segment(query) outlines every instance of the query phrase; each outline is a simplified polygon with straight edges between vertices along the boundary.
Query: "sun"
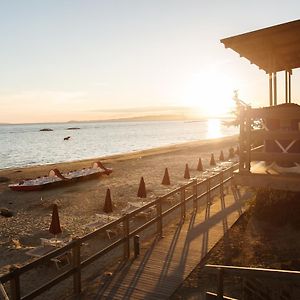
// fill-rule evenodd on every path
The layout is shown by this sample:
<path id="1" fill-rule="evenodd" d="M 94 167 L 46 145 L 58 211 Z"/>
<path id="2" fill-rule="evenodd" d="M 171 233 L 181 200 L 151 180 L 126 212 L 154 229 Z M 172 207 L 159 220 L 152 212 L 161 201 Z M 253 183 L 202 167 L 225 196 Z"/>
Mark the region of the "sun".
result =
<path id="1" fill-rule="evenodd" d="M 234 105 L 232 99 L 234 87 L 231 78 L 223 73 L 210 70 L 211 71 L 202 72 L 195 74 L 190 81 L 186 84 L 186 92 L 183 101 L 183 105 L 187 106 L 192 107 L 202 116 L 213 117 L 219 116 L 223 116 L 229 113 L 232 109 Z"/>

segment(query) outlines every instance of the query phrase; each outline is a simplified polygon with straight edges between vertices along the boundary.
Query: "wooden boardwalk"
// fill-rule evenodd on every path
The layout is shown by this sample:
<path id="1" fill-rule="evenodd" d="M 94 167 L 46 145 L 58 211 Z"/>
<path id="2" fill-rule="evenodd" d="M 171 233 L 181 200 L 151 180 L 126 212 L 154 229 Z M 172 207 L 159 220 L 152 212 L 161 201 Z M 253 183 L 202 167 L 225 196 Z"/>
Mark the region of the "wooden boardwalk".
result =
<path id="1" fill-rule="evenodd" d="M 224 234 L 235 222 L 239 217 L 242 212 L 243 199 L 241 199 L 237 202 L 232 195 L 227 195 L 224 199 L 217 198 L 203 210 L 196 213 L 187 213 L 185 222 L 172 225 L 166 228 L 164 233 L 165 237 L 155 240 L 145 249 L 142 248 L 141 254 L 138 258 L 129 260 L 125 263 L 102 285 L 98 289 L 84 294 L 83 299 L 166 299 L 170 297 L 176 289 L 199 263 L 213 246 L 221 239 Z"/>

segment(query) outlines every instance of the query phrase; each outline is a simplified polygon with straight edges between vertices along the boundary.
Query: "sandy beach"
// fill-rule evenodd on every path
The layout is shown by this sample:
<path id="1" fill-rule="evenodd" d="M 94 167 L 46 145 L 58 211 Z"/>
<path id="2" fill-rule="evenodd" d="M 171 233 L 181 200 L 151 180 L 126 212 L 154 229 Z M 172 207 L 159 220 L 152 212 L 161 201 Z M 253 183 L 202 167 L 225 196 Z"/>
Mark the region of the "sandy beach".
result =
<path id="1" fill-rule="evenodd" d="M 126 154 L 75 162 L 16 169 L 6 169 L 0 171 L 0 177 L 4 182 L 0 182 L 0 207 L 5 207 L 14 212 L 14 216 L 10 218 L 0 217 L 0 273 L 6 272 L 11 264 L 23 264 L 32 259 L 24 253 L 29 249 L 40 244 L 40 238 L 50 238 L 49 227 L 53 203 L 58 204 L 61 225 L 63 232 L 63 237 L 81 236 L 89 232 L 84 225 L 95 220 L 96 213 L 102 213 L 106 190 L 110 188 L 115 209 L 114 214 L 118 216 L 125 207 L 128 201 L 138 201 L 137 192 L 140 179 L 143 175 L 146 184 L 147 192 L 147 200 L 152 200 L 183 184 L 189 182 L 183 176 L 186 162 L 189 164 L 191 177 L 200 177 L 201 173 L 196 170 L 199 157 L 201 157 L 204 167 L 208 169 L 211 152 L 215 154 L 217 160 L 222 149 L 227 159 L 228 149 L 237 145 L 237 136 L 218 139 L 191 142 Z M 108 176 L 63 187 L 33 192 L 16 192 L 9 189 L 8 184 L 26 178 L 32 178 L 46 174 L 55 167 L 62 171 L 67 171 L 91 166 L 93 162 L 99 160 L 106 166 L 113 169 L 113 173 Z M 171 186 L 160 185 L 166 166 L 170 172 Z"/>

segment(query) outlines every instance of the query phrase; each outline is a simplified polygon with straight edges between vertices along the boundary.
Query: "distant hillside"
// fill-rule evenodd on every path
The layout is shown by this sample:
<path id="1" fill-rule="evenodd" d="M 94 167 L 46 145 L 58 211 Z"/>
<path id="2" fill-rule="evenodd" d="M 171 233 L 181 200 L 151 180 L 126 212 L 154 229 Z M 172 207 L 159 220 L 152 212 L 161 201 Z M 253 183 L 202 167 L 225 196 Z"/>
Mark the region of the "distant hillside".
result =
<path id="1" fill-rule="evenodd" d="M 92 122 L 120 122 L 139 121 L 182 121 L 192 120 L 196 119 L 189 116 L 183 115 L 144 115 L 146 116 L 141 116 L 118 118 L 114 118 L 102 120 L 95 120 L 81 121 L 71 120 L 66 123 L 73 123 Z"/>

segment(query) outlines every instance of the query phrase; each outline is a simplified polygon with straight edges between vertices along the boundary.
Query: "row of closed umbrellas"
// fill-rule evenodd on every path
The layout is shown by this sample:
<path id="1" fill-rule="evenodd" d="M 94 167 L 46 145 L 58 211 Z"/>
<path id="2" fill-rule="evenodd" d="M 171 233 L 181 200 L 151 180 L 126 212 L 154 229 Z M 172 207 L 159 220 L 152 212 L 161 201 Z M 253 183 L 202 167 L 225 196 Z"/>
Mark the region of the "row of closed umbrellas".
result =
<path id="1" fill-rule="evenodd" d="M 57 204 L 54 204 L 53 207 L 51 222 L 49 229 L 49 232 L 55 236 L 62 233 L 59 217 Z M 107 189 L 103 211 L 106 213 L 110 213 L 113 211 L 113 207 L 111 197 L 110 189 Z M 146 188 L 144 179 L 145 178 L 141 177 L 139 186 L 137 194 L 137 197 L 142 198 L 146 198 L 147 196 Z M 166 168 L 162 181 L 162 185 L 169 185 L 171 184 L 169 175 L 168 168 Z M 230 159 L 234 157 L 235 155 L 239 155 L 239 148 L 238 146 L 235 151 L 231 146 L 228 157 Z M 186 179 L 190 179 L 190 174 L 188 165 L 187 163 L 185 167 L 184 178 Z M 201 158 L 199 158 L 197 168 L 198 171 L 202 172 L 204 170 Z M 210 162 L 210 166 L 216 166 L 216 161 L 212 152 Z M 219 158 L 220 162 L 225 160 L 223 150 L 221 150 Z"/>

